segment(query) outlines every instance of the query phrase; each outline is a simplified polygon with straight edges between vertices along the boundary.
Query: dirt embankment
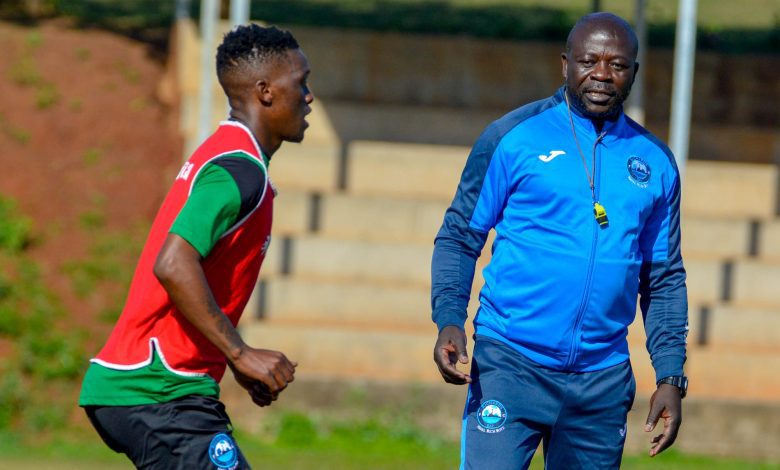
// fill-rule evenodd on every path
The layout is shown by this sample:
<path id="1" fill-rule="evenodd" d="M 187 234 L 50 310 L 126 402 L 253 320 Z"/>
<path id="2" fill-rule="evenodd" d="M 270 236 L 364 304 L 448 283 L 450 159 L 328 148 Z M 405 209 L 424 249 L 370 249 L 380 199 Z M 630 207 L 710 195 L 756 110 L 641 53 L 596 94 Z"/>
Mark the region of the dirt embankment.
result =
<path id="1" fill-rule="evenodd" d="M 181 161 L 181 142 L 178 135 L 175 102 L 161 99 L 160 84 L 164 76 L 165 65 L 154 60 L 145 45 L 103 31 L 74 29 L 65 20 L 56 20 L 30 28 L 0 21 L 0 156 L 0 196 L 14 198 L 22 213 L 33 220 L 35 240 L 30 252 L 40 264 L 45 281 L 62 300 L 70 322 L 99 331 L 110 327 L 111 320 L 95 321 L 108 310 L 117 310 L 125 295 L 110 284 L 132 271 L 141 241 Z M 98 343 L 106 338 L 100 333 Z"/>

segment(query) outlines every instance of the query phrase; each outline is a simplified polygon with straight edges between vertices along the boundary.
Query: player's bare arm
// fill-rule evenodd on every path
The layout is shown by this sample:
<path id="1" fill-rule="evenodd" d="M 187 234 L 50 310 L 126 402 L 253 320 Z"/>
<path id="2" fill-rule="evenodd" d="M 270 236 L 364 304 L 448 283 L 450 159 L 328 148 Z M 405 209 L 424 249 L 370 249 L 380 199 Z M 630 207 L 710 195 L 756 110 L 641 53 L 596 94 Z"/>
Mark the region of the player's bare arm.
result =
<path id="1" fill-rule="evenodd" d="M 245 343 L 231 322 L 218 306 L 207 283 L 201 264 L 202 256 L 186 240 L 175 234 L 169 234 L 160 251 L 154 267 L 154 273 L 184 317 L 191 323 L 213 344 L 224 354 L 237 380 L 249 393 L 255 403 L 261 406 L 269 405 L 287 385 L 294 380 L 294 374 L 297 363 L 289 361 L 282 352 L 252 348 Z"/>

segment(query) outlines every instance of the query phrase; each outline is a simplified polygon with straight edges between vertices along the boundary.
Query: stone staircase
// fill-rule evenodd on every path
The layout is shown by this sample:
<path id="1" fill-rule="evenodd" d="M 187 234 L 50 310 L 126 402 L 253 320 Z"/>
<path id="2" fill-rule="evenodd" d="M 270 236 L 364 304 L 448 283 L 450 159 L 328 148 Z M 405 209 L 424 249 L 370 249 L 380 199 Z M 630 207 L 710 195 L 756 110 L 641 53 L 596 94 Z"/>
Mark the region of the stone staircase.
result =
<path id="1" fill-rule="evenodd" d="M 241 326 L 250 343 L 282 350 L 301 363 L 299 372 L 302 376 L 439 383 L 440 379 L 431 358 L 436 329 L 430 320 L 430 261 L 433 239 L 453 194 L 469 149 L 465 147 L 354 141 L 343 150 L 316 142 L 284 146 L 271 163 L 271 176 L 280 191 L 275 204 L 275 236 L 256 294 Z M 780 393 L 780 284 L 780 222 L 774 214 L 778 175 L 775 166 L 691 161 L 687 168 L 683 193 L 683 247 L 689 279 L 690 316 L 689 359 L 686 368 L 691 380 L 691 393 L 701 397 L 776 401 Z M 628 336 L 640 394 L 650 394 L 654 388 L 652 370 L 645 348 L 640 314 Z M 476 293 L 482 284 L 480 271 L 489 259 L 490 240 L 477 267 L 470 317 L 476 312 Z"/>

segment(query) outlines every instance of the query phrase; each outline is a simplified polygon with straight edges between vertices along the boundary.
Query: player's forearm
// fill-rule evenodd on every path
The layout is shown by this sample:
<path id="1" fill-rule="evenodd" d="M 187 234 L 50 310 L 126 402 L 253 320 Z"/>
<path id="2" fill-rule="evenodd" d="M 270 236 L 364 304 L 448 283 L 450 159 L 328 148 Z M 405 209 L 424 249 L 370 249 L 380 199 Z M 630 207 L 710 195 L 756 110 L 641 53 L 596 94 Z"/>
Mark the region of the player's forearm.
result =
<path id="1" fill-rule="evenodd" d="M 154 267 L 154 273 L 165 289 L 179 312 L 209 341 L 223 353 L 229 361 L 234 361 L 240 356 L 246 346 L 233 324 L 219 307 L 214 299 L 203 272 L 197 252 L 183 240 L 166 241 Z"/>

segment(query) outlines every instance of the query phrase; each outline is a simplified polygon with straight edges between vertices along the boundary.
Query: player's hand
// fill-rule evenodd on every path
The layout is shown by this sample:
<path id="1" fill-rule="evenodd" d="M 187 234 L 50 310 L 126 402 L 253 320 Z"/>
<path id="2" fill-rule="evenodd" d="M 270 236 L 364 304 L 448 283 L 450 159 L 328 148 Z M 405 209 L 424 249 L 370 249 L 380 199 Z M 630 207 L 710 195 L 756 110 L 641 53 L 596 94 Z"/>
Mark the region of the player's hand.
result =
<path id="1" fill-rule="evenodd" d="M 650 408 L 645 427 L 645 432 L 652 432 L 656 425 L 658 420 L 662 418 L 664 423 L 663 432 L 652 439 L 649 455 L 653 457 L 671 446 L 674 442 L 677 436 L 682 421 L 681 402 L 680 390 L 676 386 L 668 384 L 661 384 L 653 394 L 650 400 Z"/>
<path id="2" fill-rule="evenodd" d="M 459 385 L 471 383 L 471 377 L 457 369 L 457 363 L 468 364 L 469 360 L 466 347 L 466 338 L 465 331 L 457 326 L 452 325 L 444 328 L 439 333 L 434 350 L 434 360 L 445 382 Z"/>
<path id="3" fill-rule="evenodd" d="M 294 379 L 294 373 L 298 363 L 289 360 L 283 353 L 276 351 L 251 348 L 247 347 L 236 360 L 229 362 L 231 368 L 238 383 L 248 391 L 254 402 L 260 406 L 266 406 L 277 399 L 280 392 L 284 390 Z"/>

